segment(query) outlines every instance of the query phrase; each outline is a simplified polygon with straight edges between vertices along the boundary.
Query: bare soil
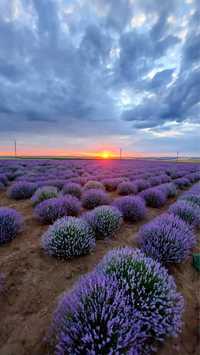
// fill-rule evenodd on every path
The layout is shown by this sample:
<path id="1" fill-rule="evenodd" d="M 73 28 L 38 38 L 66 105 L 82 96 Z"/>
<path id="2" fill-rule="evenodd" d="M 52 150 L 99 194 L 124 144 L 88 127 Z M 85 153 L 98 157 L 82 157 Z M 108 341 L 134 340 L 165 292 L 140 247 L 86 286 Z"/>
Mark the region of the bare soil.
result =
<path id="1" fill-rule="evenodd" d="M 0 298 L 0 355 L 46 355 L 52 353 L 45 340 L 51 320 L 52 313 L 56 305 L 58 296 L 64 291 L 69 290 L 80 276 L 92 270 L 106 252 L 115 247 L 124 246 L 137 246 L 136 236 L 140 226 L 157 215 L 163 213 L 174 200 L 169 201 L 167 205 L 161 209 L 149 209 L 147 218 L 143 223 L 131 224 L 124 224 L 115 237 L 110 240 L 97 241 L 96 250 L 90 255 L 63 262 L 52 257 L 46 256 L 40 246 L 40 238 L 49 226 L 40 225 L 33 215 L 33 210 L 30 201 L 14 201 L 7 198 L 5 193 L 0 193 L 0 206 L 7 206 L 15 208 L 23 214 L 25 220 L 23 232 L 10 243 L 0 247 L 0 271 L 5 273 L 6 279 L 5 292 Z M 170 267 L 169 271 L 175 278 L 179 290 L 184 295 L 185 301 L 184 326 L 182 334 L 177 338 L 168 340 L 159 350 L 159 355 L 172 355 L 176 353 L 181 355 L 200 354 L 199 338 L 200 304 L 199 296 L 200 286 L 199 273 L 193 268 L 191 258 L 182 265 Z M 200 242 L 195 250 L 200 252 Z"/>

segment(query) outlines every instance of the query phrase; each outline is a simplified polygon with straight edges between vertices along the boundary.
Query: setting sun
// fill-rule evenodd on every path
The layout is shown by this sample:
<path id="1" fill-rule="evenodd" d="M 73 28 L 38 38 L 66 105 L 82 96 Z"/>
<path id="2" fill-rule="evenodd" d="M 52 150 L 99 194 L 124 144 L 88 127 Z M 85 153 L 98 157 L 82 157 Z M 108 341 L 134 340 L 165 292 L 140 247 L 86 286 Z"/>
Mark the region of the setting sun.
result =
<path id="1" fill-rule="evenodd" d="M 99 154 L 101 158 L 106 159 L 108 159 L 112 157 L 112 153 L 108 151 L 102 151 L 104 152 L 100 152 L 100 154 Z"/>

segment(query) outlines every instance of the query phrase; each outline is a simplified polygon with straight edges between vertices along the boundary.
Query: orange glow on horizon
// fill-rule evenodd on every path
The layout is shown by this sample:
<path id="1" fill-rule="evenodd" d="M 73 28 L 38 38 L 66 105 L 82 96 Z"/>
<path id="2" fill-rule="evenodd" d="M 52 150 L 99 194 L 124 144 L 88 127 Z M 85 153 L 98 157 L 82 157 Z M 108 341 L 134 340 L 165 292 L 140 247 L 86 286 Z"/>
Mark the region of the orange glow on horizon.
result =
<path id="1" fill-rule="evenodd" d="M 61 157 L 66 158 L 68 157 L 76 159 L 76 158 L 101 159 L 106 160 L 119 158 L 119 150 L 112 148 L 105 149 L 99 150 L 101 149 L 90 151 L 79 151 L 59 149 L 49 149 L 51 148 L 43 149 L 40 147 L 29 148 L 27 147 L 25 148 L 19 144 L 18 143 L 17 152 L 17 157 L 45 157 L 49 158 L 54 157 Z M 122 151 L 122 158 L 137 158 L 163 156 L 163 157 L 168 156 L 174 156 L 169 153 L 156 153 L 150 152 L 146 153 L 142 152 L 128 152 Z M 0 157 L 14 157 L 14 151 L 5 146 L 0 146 Z"/>
<path id="2" fill-rule="evenodd" d="M 114 157 L 113 153 L 109 151 L 103 151 L 99 153 L 99 157 L 105 159 L 110 159 Z"/>

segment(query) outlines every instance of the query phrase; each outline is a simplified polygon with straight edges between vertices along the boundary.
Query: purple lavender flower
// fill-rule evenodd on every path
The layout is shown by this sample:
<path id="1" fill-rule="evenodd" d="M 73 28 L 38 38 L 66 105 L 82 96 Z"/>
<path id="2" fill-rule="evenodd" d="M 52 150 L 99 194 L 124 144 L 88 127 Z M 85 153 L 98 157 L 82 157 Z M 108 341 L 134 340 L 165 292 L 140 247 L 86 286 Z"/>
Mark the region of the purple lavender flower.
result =
<path id="1" fill-rule="evenodd" d="M 119 288 L 116 280 L 110 280 L 105 276 L 92 273 L 81 278 L 72 291 L 63 295 L 59 302 L 53 318 L 52 333 L 56 346 L 55 355 L 86 354 L 101 355 L 128 354 L 137 355 L 141 354 L 142 346 L 146 338 L 146 334 L 142 329 L 142 322 L 139 316 L 139 312 L 132 307 L 127 301 L 125 294 L 125 290 Z"/>
<path id="2" fill-rule="evenodd" d="M 200 208 L 197 206 L 194 208 L 193 204 L 188 201 L 182 200 L 178 200 L 177 202 L 170 206 L 169 211 L 169 213 L 171 213 L 178 216 L 190 226 L 196 228 L 200 226 Z"/>
<path id="3" fill-rule="evenodd" d="M 75 197 L 71 195 L 66 195 L 63 197 L 57 198 L 53 198 L 46 200 L 42 202 L 37 205 L 34 211 L 37 218 L 43 223 L 50 224 L 54 222 L 58 219 L 64 216 L 75 216 L 79 215 L 81 209 L 81 205 L 79 200 Z"/>
<path id="4" fill-rule="evenodd" d="M 114 200 L 113 205 L 118 208 L 122 215 L 125 221 L 134 222 L 140 221 L 140 220 L 144 219 L 146 214 L 146 210 L 145 203 L 143 199 L 137 196 L 124 196 L 126 197 L 121 197 Z"/>
<path id="5" fill-rule="evenodd" d="M 80 185 L 77 183 L 73 182 L 69 182 L 67 183 L 63 186 L 63 190 L 62 190 L 64 194 L 70 194 L 78 198 L 80 198 L 82 193 L 82 189 Z"/>
<path id="6" fill-rule="evenodd" d="M 200 194 L 198 195 L 192 193 L 190 194 L 182 195 L 180 198 L 180 200 L 185 200 L 192 204 L 193 206 L 194 204 L 194 209 L 196 204 L 200 209 Z"/>
<path id="7" fill-rule="evenodd" d="M 153 176 L 152 178 L 151 176 L 148 180 L 150 184 L 152 187 L 158 185 L 160 185 L 162 182 L 162 180 L 160 176 Z"/>
<path id="8" fill-rule="evenodd" d="M 181 320 L 183 311 L 183 297 L 177 292 L 175 282 L 172 276 L 170 276 L 165 268 L 161 266 L 161 264 L 146 256 L 138 249 L 127 248 L 114 249 L 105 256 L 97 267 L 96 271 L 105 275 L 107 275 L 112 279 L 116 279 L 120 288 L 125 290 L 127 299 L 128 299 L 130 304 L 141 313 L 141 318 L 143 323 L 143 327 L 146 331 L 148 336 L 148 343 L 150 344 L 156 341 L 163 341 L 166 337 L 175 336 L 180 332 L 182 324 Z"/>
<path id="9" fill-rule="evenodd" d="M 52 186 L 43 186 L 45 187 L 38 188 L 33 195 L 31 199 L 33 206 L 35 206 L 45 200 L 59 196 L 58 195 L 58 191 L 56 187 Z"/>
<path id="10" fill-rule="evenodd" d="M 120 195 L 125 195 L 136 194 L 138 191 L 137 187 L 136 186 L 136 185 L 129 181 L 124 181 L 120 183 L 117 188 L 117 193 Z"/>
<path id="11" fill-rule="evenodd" d="M 178 178 L 173 181 L 178 188 L 180 189 L 184 189 L 190 186 L 191 184 L 189 179 L 184 177 L 180 177 L 182 178 Z"/>
<path id="12" fill-rule="evenodd" d="M 94 209 L 90 212 L 88 212 L 85 216 L 85 218 L 90 225 L 93 230 L 95 234 L 96 238 L 100 239 L 108 237 L 112 237 L 119 229 L 123 221 L 122 215 L 120 211 L 116 208 L 112 206 L 99 206 Z"/>
<path id="13" fill-rule="evenodd" d="M 185 222 L 178 217 L 173 215 L 167 214 L 163 214 L 150 222 L 141 228 L 139 232 L 140 242 L 141 248 L 143 252 L 147 255 L 164 264 L 171 263 L 179 263 L 184 261 L 191 253 L 192 248 L 196 245 L 196 239 L 193 233 L 190 229 Z"/>
<path id="14" fill-rule="evenodd" d="M 133 181 L 133 184 L 137 186 L 136 187 L 138 191 L 138 192 L 142 192 L 141 191 L 146 189 L 150 187 L 150 185 L 148 181 L 143 179 L 137 179 Z"/>
<path id="15" fill-rule="evenodd" d="M 20 231 L 22 227 L 22 217 L 20 213 L 19 213 L 14 209 L 6 207 L 1 207 L 0 210 L 0 245 L 8 242 L 14 239 Z"/>
<path id="16" fill-rule="evenodd" d="M 198 172 L 191 173 L 187 175 L 186 174 L 186 178 L 188 178 L 191 183 L 194 183 L 199 181 L 200 179 L 200 172 L 196 171 Z"/>
<path id="17" fill-rule="evenodd" d="M 166 201 L 166 193 L 157 187 L 153 188 L 150 188 L 145 190 L 140 193 L 140 196 L 143 197 L 146 202 L 147 206 L 154 207 L 154 208 L 158 208 L 164 205 Z"/>
<path id="18" fill-rule="evenodd" d="M 47 254 L 61 258 L 67 259 L 73 257 L 87 254 L 92 251 L 95 247 L 95 237 L 93 232 L 91 228 L 87 222 L 80 218 L 72 217 L 64 217 L 57 220 L 53 225 L 49 227 L 46 233 L 42 237 L 42 245 Z"/>
<path id="19" fill-rule="evenodd" d="M 107 179 L 103 179 L 102 182 L 105 187 L 107 191 L 111 192 L 116 190 L 119 184 L 120 182 L 121 184 L 122 179 L 118 178 L 105 178 Z"/>
<path id="20" fill-rule="evenodd" d="M 30 182 L 22 181 L 21 182 L 17 182 L 10 187 L 8 191 L 8 196 L 13 199 L 19 200 L 20 199 L 27 199 L 31 197 L 34 193 L 37 187 L 36 188 L 36 184 Z"/>
<path id="21" fill-rule="evenodd" d="M 173 183 L 165 183 L 163 184 L 162 184 L 159 186 L 158 187 L 160 190 L 164 192 L 164 194 L 168 197 L 166 198 L 171 198 L 176 196 L 177 194 L 177 189 L 175 184 Z"/>
<path id="22" fill-rule="evenodd" d="M 92 189 L 99 189 L 104 191 L 105 189 L 104 185 L 100 182 L 95 180 L 90 180 L 84 185 L 83 189 L 85 190 Z"/>
<path id="23" fill-rule="evenodd" d="M 110 200 L 108 194 L 100 189 L 88 189 L 83 193 L 82 200 L 82 204 L 84 208 L 88 209 L 92 209 L 98 206 L 102 205 L 106 205 L 110 203 Z"/>

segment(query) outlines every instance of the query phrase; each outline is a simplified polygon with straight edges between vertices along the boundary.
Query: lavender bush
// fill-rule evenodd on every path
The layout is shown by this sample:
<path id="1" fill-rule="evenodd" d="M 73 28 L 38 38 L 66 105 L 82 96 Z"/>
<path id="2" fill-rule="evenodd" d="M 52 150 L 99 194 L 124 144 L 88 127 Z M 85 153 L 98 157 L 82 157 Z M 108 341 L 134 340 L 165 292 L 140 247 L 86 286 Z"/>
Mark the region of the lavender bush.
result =
<path id="1" fill-rule="evenodd" d="M 116 190 L 118 186 L 121 181 L 121 179 L 117 178 L 106 178 L 108 179 L 103 179 L 102 182 L 105 187 L 107 191 L 111 192 Z"/>
<path id="2" fill-rule="evenodd" d="M 196 228 L 200 226 L 200 209 L 197 205 L 194 209 L 193 203 L 192 205 L 190 202 L 182 200 L 178 200 L 177 202 L 170 206 L 169 211 L 169 213 L 171 213 L 177 216 L 178 216 L 189 225 L 192 227 Z"/>
<path id="3" fill-rule="evenodd" d="M 89 180 L 84 186 L 84 190 L 92 189 L 96 189 L 105 190 L 105 188 L 103 184 L 101 182 L 93 180 Z"/>
<path id="4" fill-rule="evenodd" d="M 192 194 L 187 194 L 180 197 L 180 200 L 185 200 L 192 204 L 193 206 L 194 204 L 194 209 L 196 204 L 200 209 L 200 194 L 198 195 L 191 193 Z"/>
<path id="5" fill-rule="evenodd" d="M 190 186 L 191 184 L 189 179 L 184 177 L 176 179 L 175 178 L 174 182 L 176 186 L 180 189 L 184 189 Z"/>
<path id="6" fill-rule="evenodd" d="M 23 181 L 19 182 L 17 182 L 12 185 L 11 186 L 8 191 L 8 197 L 18 200 L 23 199 L 27 199 L 31 197 L 34 193 L 36 189 L 36 185 L 34 183 Z"/>
<path id="7" fill-rule="evenodd" d="M 112 237 L 119 229 L 123 221 L 121 212 L 116 208 L 112 206 L 99 206 L 92 210 L 94 211 L 88 212 L 85 216 L 85 218 L 90 225 L 93 230 L 95 234 L 96 238 L 101 239 L 108 237 Z"/>
<path id="8" fill-rule="evenodd" d="M 0 245 L 4 244 L 14 239 L 20 231 L 22 227 L 22 218 L 21 214 L 16 211 L 15 209 L 6 207 L 1 207 L 0 210 Z"/>
<path id="9" fill-rule="evenodd" d="M 137 189 L 136 185 L 129 181 L 124 181 L 120 183 L 117 188 L 117 193 L 120 195 L 125 195 L 136 194 L 138 190 Z"/>
<path id="10" fill-rule="evenodd" d="M 147 255 L 164 264 L 171 263 L 180 263 L 184 261 L 191 253 L 192 249 L 196 244 L 196 240 L 194 235 L 185 222 L 178 217 L 173 215 L 167 214 L 163 214 L 150 222 L 141 228 L 139 232 L 140 242 L 141 248 L 143 252 Z"/>
<path id="11" fill-rule="evenodd" d="M 124 290 L 119 288 L 115 279 L 111 281 L 105 276 L 94 273 L 85 276 L 77 283 L 72 291 L 63 295 L 59 302 L 53 318 L 52 333 L 55 344 L 55 355 L 74 354 L 72 355 L 85 354 L 103 355 L 110 354 L 127 354 L 137 355 L 141 354 L 142 346 L 146 337 L 145 332 L 141 330 L 142 326 L 142 322 L 139 318 L 137 310 L 133 309 L 127 301 Z"/>
<path id="12" fill-rule="evenodd" d="M 82 204 L 84 208 L 88 209 L 92 209 L 98 206 L 102 205 L 106 205 L 110 203 L 110 200 L 108 194 L 100 189 L 89 189 L 83 193 L 82 200 Z"/>
<path id="13" fill-rule="evenodd" d="M 137 191 L 140 192 L 150 187 L 150 183 L 146 180 L 142 179 L 137 179 L 133 181 L 133 183 L 136 187 Z"/>
<path id="14" fill-rule="evenodd" d="M 118 208 L 122 215 L 125 221 L 134 222 L 140 221 L 140 220 L 144 219 L 146 214 L 146 210 L 145 203 L 143 199 L 137 196 L 124 196 L 126 197 L 121 197 L 114 200 L 113 205 Z"/>
<path id="15" fill-rule="evenodd" d="M 163 191 L 157 187 L 155 188 L 150 188 L 145 190 L 140 193 L 140 196 L 143 197 L 146 202 L 147 206 L 153 207 L 155 208 L 159 208 L 165 204 L 166 202 L 166 193 L 167 192 Z"/>
<path id="16" fill-rule="evenodd" d="M 73 182 L 69 182 L 67 183 L 63 186 L 63 190 L 62 190 L 64 194 L 70 194 L 78 198 L 80 198 L 82 193 L 82 189 L 80 185 L 77 183 Z"/>
<path id="17" fill-rule="evenodd" d="M 141 315 L 141 319 L 143 323 L 143 329 L 147 331 L 149 345 L 157 341 L 163 341 L 166 337 L 175 336 L 180 332 L 182 324 L 181 320 L 183 309 L 183 297 L 177 292 L 175 283 L 173 277 L 168 274 L 166 269 L 159 263 L 146 256 L 138 249 L 127 248 L 114 249 L 106 255 L 97 267 L 97 272 L 107 275 L 112 279 L 116 279 L 118 283 L 118 287 L 126 291 L 126 296 L 130 303 Z"/>
<path id="18" fill-rule="evenodd" d="M 93 232 L 91 228 L 87 222 L 80 218 L 72 217 L 64 217 L 57 220 L 53 225 L 49 227 L 47 231 L 42 237 L 42 245 L 47 254 L 61 258 L 67 259 L 73 257 L 87 254 L 92 251 L 95 247 L 95 237 Z"/>
<path id="19" fill-rule="evenodd" d="M 163 191 L 167 198 L 171 198 L 176 196 L 177 194 L 177 189 L 175 184 L 173 183 L 165 183 L 157 187 L 162 191 Z"/>
<path id="20" fill-rule="evenodd" d="M 64 216 L 77 216 L 80 214 L 81 206 L 80 201 L 75 197 L 71 195 L 65 195 L 64 197 L 56 198 L 52 198 L 44 201 L 37 205 L 34 210 L 35 215 L 41 222 L 46 224 L 50 224 L 54 222 L 58 219 Z"/>
<path id="21" fill-rule="evenodd" d="M 44 201 L 48 199 L 53 198 L 58 196 L 58 191 L 56 187 L 52 186 L 43 186 L 45 187 L 38 188 L 33 195 L 31 199 L 33 206 L 35 206 L 43 201 Z"/>

